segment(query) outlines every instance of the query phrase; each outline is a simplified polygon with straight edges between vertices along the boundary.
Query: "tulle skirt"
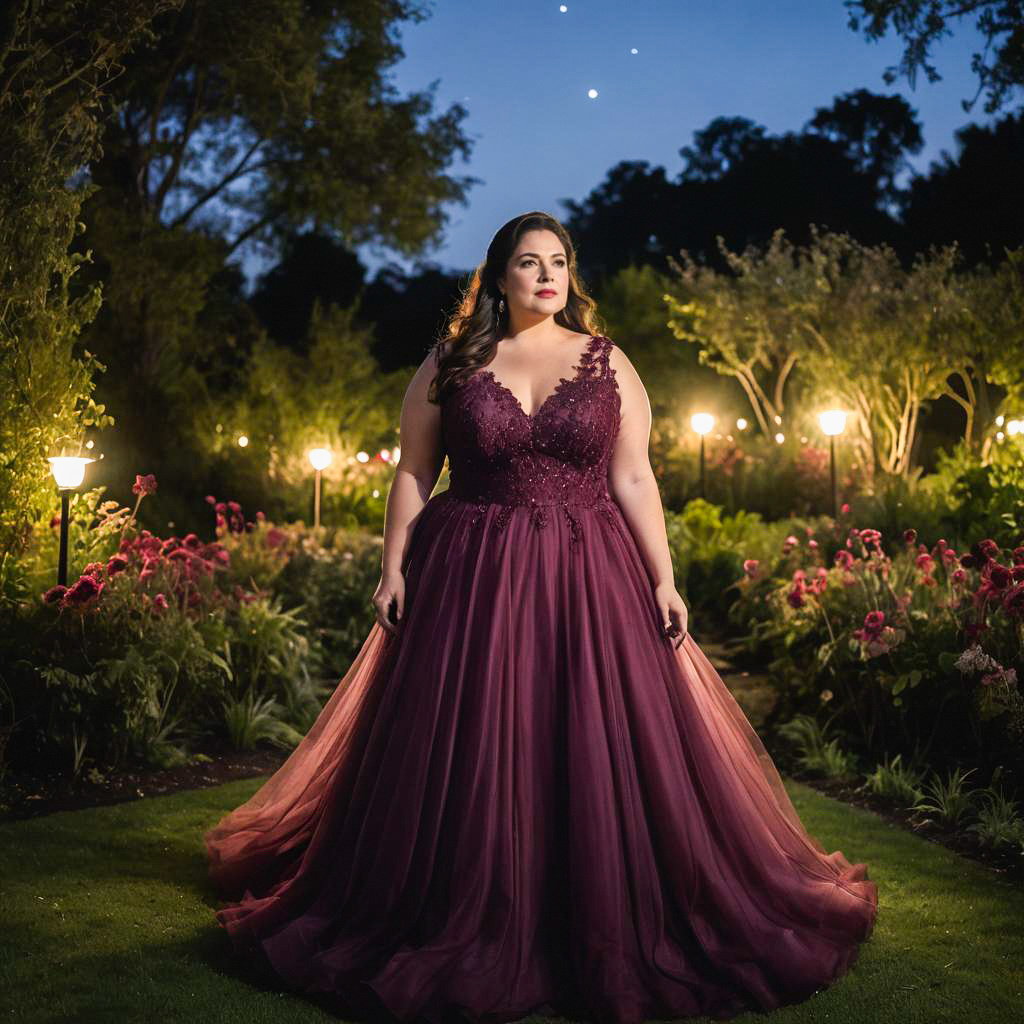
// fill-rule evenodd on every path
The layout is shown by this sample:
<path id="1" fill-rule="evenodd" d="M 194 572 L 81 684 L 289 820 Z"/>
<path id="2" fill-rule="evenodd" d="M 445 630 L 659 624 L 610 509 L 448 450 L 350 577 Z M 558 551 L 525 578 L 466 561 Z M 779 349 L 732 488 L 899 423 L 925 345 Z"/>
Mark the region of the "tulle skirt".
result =
<path id="1" fill-rule="evenodd" d="M 531 507 L 478 506 L 443 493 L 431 499 L 415 523 L 405 558 L 406 608 L 398 637 L 375 625 L 312 728 L 286 761 L 253 796 L 204 835 L 211 877 L 227 904 L 215 912 L 239 953 L 256 950 L 290 989 L 331 995 L 352 1012 L 377 1019 L 509 1021 L 541 1007 L 571 1017 L 622 1024 L 703 1014 L 719 1018 L 802 1000 L 846 972 L 876 920 L 878 891 L 862 865 L 826 849 L 804 829 L 766 750 L 715 669 L 689 635 L 678 649 L 663 632 L 649 577 L 618 505 L 539 515 Z"/>

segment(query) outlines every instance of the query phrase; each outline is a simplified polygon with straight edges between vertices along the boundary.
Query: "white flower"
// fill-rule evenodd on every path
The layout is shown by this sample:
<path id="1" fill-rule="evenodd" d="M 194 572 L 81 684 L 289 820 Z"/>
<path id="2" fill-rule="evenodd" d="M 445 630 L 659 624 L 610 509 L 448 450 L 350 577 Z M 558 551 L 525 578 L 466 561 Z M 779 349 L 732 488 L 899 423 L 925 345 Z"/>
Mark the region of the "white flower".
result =
<path id="1" fill-rule="evenodd" d="M 954 664 L 957 669 L 963 674 L 967 674 L 976 671 L 988 672 L 1000 668 L 997 662 L 983 651 L 979 644 L 974 644 L 963 652 Z"/>

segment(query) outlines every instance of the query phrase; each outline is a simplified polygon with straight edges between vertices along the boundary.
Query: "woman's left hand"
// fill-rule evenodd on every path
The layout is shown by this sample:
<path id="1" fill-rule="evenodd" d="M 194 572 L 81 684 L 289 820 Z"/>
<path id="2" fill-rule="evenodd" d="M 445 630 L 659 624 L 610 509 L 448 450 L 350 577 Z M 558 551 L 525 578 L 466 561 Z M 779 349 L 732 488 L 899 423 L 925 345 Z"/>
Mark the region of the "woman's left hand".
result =
<path id="1" fill-rule="evenodd" d="M 674 643 L 674 647 L 678 648 L 686 637 L 688 629 L 688 612 L 680 595 L 672 584 L 663 584 L 655 588 L 654 595 L 659 610 L 661 627 L 665 635 L 669 637 L 678 637 L 678 641 Z"/>

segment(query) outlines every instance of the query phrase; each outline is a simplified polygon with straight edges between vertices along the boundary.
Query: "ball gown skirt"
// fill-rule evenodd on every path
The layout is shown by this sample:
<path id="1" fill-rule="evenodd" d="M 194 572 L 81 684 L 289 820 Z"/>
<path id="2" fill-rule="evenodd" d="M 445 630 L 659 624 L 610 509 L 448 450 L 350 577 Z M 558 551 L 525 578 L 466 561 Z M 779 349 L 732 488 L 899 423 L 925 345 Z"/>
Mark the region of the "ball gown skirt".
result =
<path id="1" fill-rule="evenodd" d="M 211 879 L 226 903 L 215 915 L 240 955 L 255 951 L 292 991 L 325 994 L 362 1019 L 511 1021 L 537 1010 L 616 1024 L 700 1015 L 723 1018 L 803 1000 L 847 971 L 876 922 L 877 891 L 864 866 L 826 849 L 804 829 L 765 748 L 713 666 L 689 634 L 679 648 L 663 631 L 648 572 L 620 508 L 607 494 L 607 464 L 618 426 L 619 400 L 606 337 L 589 338 L 578 365 L 532 417 L 489 371 L 476 371 L 442 403 L 442 430 L 451 466 L 451 487 L 429 500 L 414 523 L 403 561 L 407 603 L 397 637 L 375 624 L 310 731 L 263 787 L 204 835 Z"/>

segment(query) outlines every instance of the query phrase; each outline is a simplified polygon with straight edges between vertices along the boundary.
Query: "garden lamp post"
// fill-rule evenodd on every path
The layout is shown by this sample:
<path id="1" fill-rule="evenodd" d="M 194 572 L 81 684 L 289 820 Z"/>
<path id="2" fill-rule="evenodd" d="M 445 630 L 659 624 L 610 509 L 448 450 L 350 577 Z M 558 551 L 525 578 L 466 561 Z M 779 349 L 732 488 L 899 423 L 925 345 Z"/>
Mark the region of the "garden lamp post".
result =
<path id="1" fill-rule="evenodd" d="M 315 471 L 314 492 L 314 526 L 318 528 L 320 524 L 321 474 L 323 469 L 330 465 L 332 458 L 331 452 L 323 447 L 310 450 L 308 457 Z"/>
<path id="2" fill-rule="evenodd" d="M 86 464 L 97 460 L 91 458 L 61 456 L 48 458 L 61 498 L 60 540 L 58 570 L 58 584 L 65 587 L 67 583 L 68 535 L 69 506 L 70 493 L 82 484 Z"/>
<path id="3" fill-rule="evenodd" d="M 705 499 L 705 436 L 712 428 L 714 424 L 714 417 L 707 413 L 696 413 L 691 418 L 691 426 L 700 435 L 699 460 L 700 486 L 700 497 Z"/>
<path id="4" fill-rule="evenodd" d="M 819 414 L 819 421 L 822 431 L 830 438 L 830 465 L 832 504 L 832 514 L 834 518 L 838 517 L 838 497 L 835 438 L 842 433 L 845 427 L 846 413 L 840 410 L 828 410 Z"/>

